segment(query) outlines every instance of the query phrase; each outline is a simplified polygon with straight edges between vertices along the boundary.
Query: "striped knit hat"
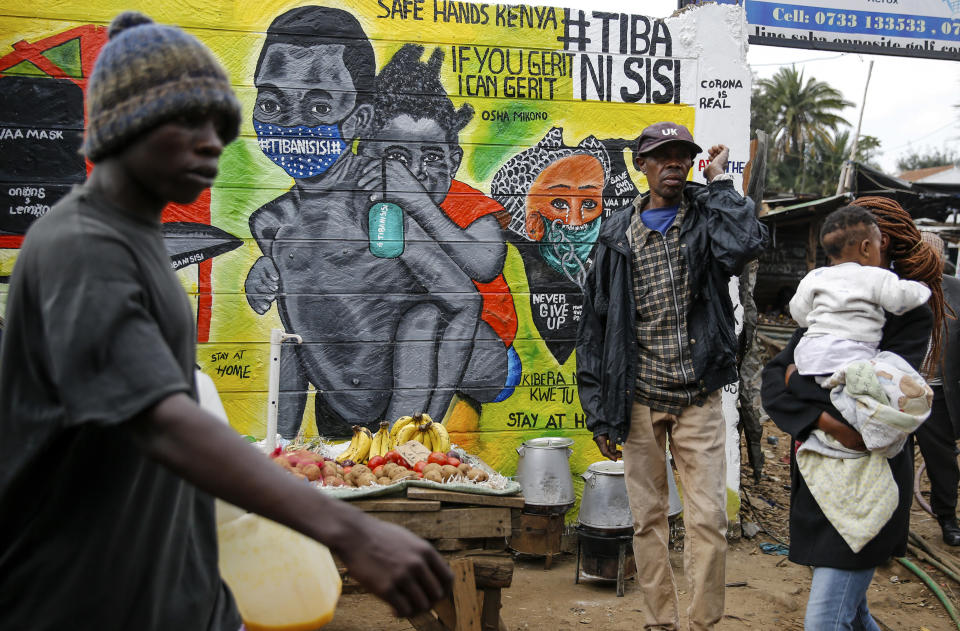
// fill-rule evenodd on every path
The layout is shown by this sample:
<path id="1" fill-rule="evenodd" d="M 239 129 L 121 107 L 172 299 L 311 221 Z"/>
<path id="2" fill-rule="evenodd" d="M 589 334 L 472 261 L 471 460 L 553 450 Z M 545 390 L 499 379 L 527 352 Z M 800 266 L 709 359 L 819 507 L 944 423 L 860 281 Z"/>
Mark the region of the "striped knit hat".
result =
<path id="1" fill-rule="evenodd" d="M 81 150 L 93 163 L 123 148 L 137 137 L 170 119 L 189 112 L 217 112 L 226 117 L 224 144 L 229 143 L 239 134 L 240 106 L 224 70 L 206 47 L 195 38 L 176 27 L 156 24 L 149 18 L 137 12 L 124 12 L 115 17 L 109 28 L 109 40 L 100 53 L 90 78 L 87 91 L 87 122 L 86 137 Z"/>

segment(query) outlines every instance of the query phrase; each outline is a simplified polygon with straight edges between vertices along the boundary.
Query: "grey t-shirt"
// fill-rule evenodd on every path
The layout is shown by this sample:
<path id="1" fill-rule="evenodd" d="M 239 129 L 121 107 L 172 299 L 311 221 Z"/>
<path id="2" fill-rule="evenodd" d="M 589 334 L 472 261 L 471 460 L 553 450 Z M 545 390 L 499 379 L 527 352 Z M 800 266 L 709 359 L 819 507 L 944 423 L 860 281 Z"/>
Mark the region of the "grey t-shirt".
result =
<path id="1" fill-rule="evenodd" d="M 5 326 L 0 356 L 0 629 L 41 629 L 236 630 L 241 624 L 232 596 L 219 577 L 213 499 L 148 458 L 134 444 L 122 424 L 165 397 L 181 392 L 194 396 L 195 333 L 191 305 L 170 265 L 159 223 L 143 221 L 78 187 L 31 227 L 16 262 L 9 289 Z"/>

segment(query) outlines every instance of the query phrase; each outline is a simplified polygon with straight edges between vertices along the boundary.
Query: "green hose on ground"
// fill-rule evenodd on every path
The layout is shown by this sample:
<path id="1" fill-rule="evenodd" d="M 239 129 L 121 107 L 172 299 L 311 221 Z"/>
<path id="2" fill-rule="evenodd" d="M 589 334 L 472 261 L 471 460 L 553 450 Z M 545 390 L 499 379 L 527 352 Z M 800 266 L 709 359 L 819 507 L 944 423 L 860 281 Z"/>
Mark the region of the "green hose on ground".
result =
<path id="1" fill-rule="evenodd" d="M 932 590 L 946 610 L 948 614 L 953 621 L 959 631 L 960 631 L 960 620 L 955 609 L 946 596 L 940 587 L 929 575 L 909 560 L 903 557 L 897 557 L 897 561 L 916 575 Z"/>
<path id="2" fill-rule="evenodd" d="M 960 565 L 949 555 L 945 556 L 942 552 L 935 549 L 926 542 L 924 538 L 910 531 L 908 535 L 910 540 L 919 548 L 925 552 L 929 556 L 935 559 L 952 570 L 956 574 L 960 575 Z"/>
<path id="3" fill-rule="evenodd" d="M 960 585 L 960 576 L 952 569 L 933 556 L 929 555 L 919 548 L 909 543 L 907 547 L 909 552 L 922 562 L 926 562 L 939 570 Z"/>

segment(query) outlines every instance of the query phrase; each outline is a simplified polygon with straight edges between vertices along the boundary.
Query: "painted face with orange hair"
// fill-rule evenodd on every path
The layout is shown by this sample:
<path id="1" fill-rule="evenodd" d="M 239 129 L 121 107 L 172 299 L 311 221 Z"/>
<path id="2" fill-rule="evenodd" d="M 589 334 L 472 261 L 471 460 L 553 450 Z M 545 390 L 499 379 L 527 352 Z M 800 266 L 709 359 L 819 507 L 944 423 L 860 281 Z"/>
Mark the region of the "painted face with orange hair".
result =
<path id="1" fill-rule="evenodd" d="M 581 282 L 585 276 L 587 261 L 598 236 L 603 208 L 602 196 L 605 174 L 601 161 L 589 154 L 574 154 L 556 160 L 543 169 L 527 191 L 525 227 L 530 238 L 539 242 L 540 256 L 553 268 L 575 282 Z"/>
<path id="2" fill-rule="evenodd" d="M 537 241 L 542 240 L 556 220 L 561 221 L 563 231 L 572 237 L 581 232 L 592 232 L 590 224 L 602 214 L 602 195 L 604 184 L 604 169 L 600 161 L 592 155 L 577 154 L 557 160 L 544 168 L 531 186 L 526 197 L 526 229 L 529 237 Z"/>

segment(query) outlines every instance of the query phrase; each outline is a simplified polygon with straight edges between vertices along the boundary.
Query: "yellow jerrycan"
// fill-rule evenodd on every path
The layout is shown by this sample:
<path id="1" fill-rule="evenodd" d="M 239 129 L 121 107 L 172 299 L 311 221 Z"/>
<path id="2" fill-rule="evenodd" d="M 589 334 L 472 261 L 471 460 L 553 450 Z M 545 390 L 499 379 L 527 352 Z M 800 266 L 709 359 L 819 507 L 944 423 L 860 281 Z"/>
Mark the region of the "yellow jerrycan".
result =
<path id="1" fill-rule="evenodd" d="M 341 589 L 341 580 L 331 553 L 325 546 L 286 527 L 217 499 L 215 503 L 219 552 L 219 567 L 221 575 L 233 593 L 247 631 L 313 631 L 332 620 Z M 195 377 L 201 407 L 226 423 L 227 416 L 212 379 L 197 369 Z"/>
<path id="2" fill-rule="evenodd" d="M 219 566 L 221 575 L 233 593 L 247 631 L 311 631 L 331 622 L 341 591 L 341 579 L 331 554 L 325 546 L 275 522 L 218 501 Z"/>

